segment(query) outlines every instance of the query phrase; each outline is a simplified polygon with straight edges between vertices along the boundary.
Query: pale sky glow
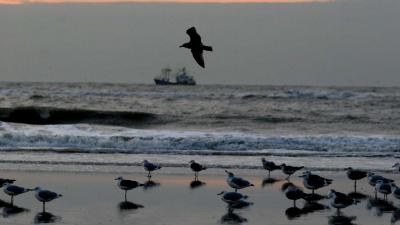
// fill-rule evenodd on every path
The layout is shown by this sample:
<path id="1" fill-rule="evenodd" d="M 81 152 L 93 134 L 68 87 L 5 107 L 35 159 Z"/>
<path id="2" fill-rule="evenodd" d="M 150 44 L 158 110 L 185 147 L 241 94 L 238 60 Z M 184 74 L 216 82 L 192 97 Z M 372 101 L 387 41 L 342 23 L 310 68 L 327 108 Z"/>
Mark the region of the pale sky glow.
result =
<path id="1" fill-rule="evenodd" d="M 32 4 L 39 3 L 43 4 L 48 3 L 48 4 L 67 3 L 300 3 L 323 2 L 328 2 L 333 0 L 0 0 L 0 4 L 18 5 L 19 4 Z"/>

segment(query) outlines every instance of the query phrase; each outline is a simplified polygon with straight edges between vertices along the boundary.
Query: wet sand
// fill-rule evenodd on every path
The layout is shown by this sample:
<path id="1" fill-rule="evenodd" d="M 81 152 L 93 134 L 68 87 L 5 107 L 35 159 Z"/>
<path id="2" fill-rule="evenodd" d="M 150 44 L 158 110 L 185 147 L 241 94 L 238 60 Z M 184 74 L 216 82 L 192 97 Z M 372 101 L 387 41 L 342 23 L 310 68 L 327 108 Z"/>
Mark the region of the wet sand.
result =
<path id="1" fill-rule="evenodd" d="M 124 192 L 118 188 L 114 179 L 118 176 L 143 182 L 147 180 L 141 167 L 133 167 L 131 173 L 59 172 L 5 171 L 0 175 L 4 178 L 13 178 L 17 180 L 16 184 L 28 187 L 40 186 L 63 194 L 63 197 L 47 204 L 46 208 L 47 214 L 41 214 L 41 204 L 34 197 L 34 193 L 27 193 L 13 199 L 16 207 L 12 208 L 8 205 L 9 197 L 1 191 L 0 195 L 2 216 L 0 218 L 0 224 L 29 224 L 49 222 L 56 224 L 98 225 L 102 224 L 107 225 L 139 224 L 143 225 L 172 224 L 176 225 L 217 224 L 260 224 L 283 225 L 302 224 L 306 225 L 331 224 L 391 224 L 393 213 L 400 205 L 400 201 L 390 196 L 388 203 L 374 199 L 373 189 L 365 179 L 359 182 L 358 192 L 365 195 L 359 204 L 343 209 L 341 217 L 337 217 L 335 209 L 331 208 L 328 201 L 324 199 L 315 203 L 307 203 L 302 200 L 297 202 L 297 208 L 293 208 L 293 202 L 286 199 L 280 188 L 287 182 L 281 180 L 274 183 L 262 183 L 267 173 L 251 170 L 233 170 L 236 174 L 251 180 L 256 186 L 242 191 L 249 196 L 249 201 L 255 203 L 247 208 L 235 210 L 229 214 L 226 204 L 216 195 L 223 190 L 231 190 L 225 182 L 226 176 L 222 170 L 209 170 L 200 174 L 200 179 L 204 184 L 197 186 L 192 184 L 193 176 L 186 168 L 164 168 L 153 175 L 154 185 L 136 189 L 128 192 L 128 202 L 124 202 Z M 332 188 L 345 193 L 353 192 L 353 183 L 345 177 L 345 172 L 316 172 L 326 177 L 334 179 L 333 185 L 319 190 L 316 193 L 325 194 Z M 300 178 L 294 176 L 290 181 L 303 188 Z M 271 176 L 279 180 L 285 177 L 279 172 L 275 172 Z M 400 174 L 384 174 L 398 181 Z"/>

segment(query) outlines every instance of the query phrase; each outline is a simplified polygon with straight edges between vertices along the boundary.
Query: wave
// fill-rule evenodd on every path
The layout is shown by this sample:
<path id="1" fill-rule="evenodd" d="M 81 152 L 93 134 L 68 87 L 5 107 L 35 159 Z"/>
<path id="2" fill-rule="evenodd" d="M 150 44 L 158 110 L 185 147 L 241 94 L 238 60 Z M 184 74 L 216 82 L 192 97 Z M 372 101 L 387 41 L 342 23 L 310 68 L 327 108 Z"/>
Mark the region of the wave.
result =
<path id="1" fill-rule="evenodd" d="M 145 112 L 134 112 L 112 111 L 84 110 L 86 109 L 68 109 L 45 107 L 17 107 L 13 108 L 0 108 L 0 121 L 30 124 L 55 124 L 86 123 L 112 125 L 134 125 L 147 124 L 161 122 L 158 116 L 154 114 Z"/>
<path id="2" fill-rule="evenodd" d="M 0 126 L 0 148 L 4 150 L 39 150 L 50 149 L 54 151 L 62 151 L 94 153 L 147 153 L 180 154 L 235 155 L 298 155 L 340 157 L 356 157 L 362 155 L 366 157 L 395 157 L 400 151 L 400 137 L 384 136 L 360 136 L 318 135 L 292 136 L 294 135 L 280 136 L 243 133 L 237 132 L 214 132 L 158 130 L 133 129 L 129 128 L 81 124 L 71 125 L 44 125 L 40 126 L 3 123 Z"/>

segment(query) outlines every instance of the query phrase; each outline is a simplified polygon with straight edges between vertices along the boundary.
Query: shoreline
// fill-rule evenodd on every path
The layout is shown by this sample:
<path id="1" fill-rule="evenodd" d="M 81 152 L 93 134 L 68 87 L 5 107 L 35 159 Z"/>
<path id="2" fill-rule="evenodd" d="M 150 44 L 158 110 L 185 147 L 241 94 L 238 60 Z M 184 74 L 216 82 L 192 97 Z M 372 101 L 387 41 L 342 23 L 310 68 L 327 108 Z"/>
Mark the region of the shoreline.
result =
<path id="1" fill-rule="evenodd" d="M 145 188 L 138 188 L 128 192 L 128 203 L 123 202 L 123 191 L 118 188 L 114 179 L 118 176 L 143 182 L 147 180 L 145 171 L 140 167 L 135 167 L 129 172 L 91 172 L 27 171 L 4 171 L 1 177 L 17 179 L 16 184 L 27 187 L 39 186 L 63 194 L 63 197 L 46 204 L 46 211 L 52 214 L 57 220 L 53 224 L 96 225 L 105 224 L 111 225 L 132 224 L 174 224 L 178 225 L 217 224 L 239 224 L 243 222 L 250 225 L 277 224 L 315 225 L 324 224 L 338 224 L 329 222 L 332 218 L 336 219 L 335 210 L 329 205 L 329 201 L 324 199 L 312 205 L 300 199 L 297 204 L 302 213 L 292 215 L 293 205 L 292 201 L 286 199 L 282 191 L 283 186 L 287 184 L 282 173 L 277 171 L 271 175 L 279 181 L 273 183 L 264 182 L 268 174 L 264 171 L 255 172 L 246 170 L 231 170 L 236 174 L 254 183 L 255 187 L 239 190 L 249 196 L 248 200 L 254 204 L 244 209 L 234 210 L 233 215 L 227 212 L 226 204 L 216 194 L 224 190 L 232 191 L 226 183 L 226 173 L 222 170 L 208 170 L 201 172 L 199 178 L 203 185 L 192 187 L 193 175 L 190 171 L 179 168 L 161 170 L 154 173 L 152 179 L 156 185 Z M 365 179 L 358 183 L 358 191 L 366 196 L 360 203 L 342 210 L 344 218 L 355 218 L 354 223 L 348 224 L 388 224 L 394 212 L 398 209 L 399 201 L 390 196 L 388 203 L 396 209 L 392 211 L 382 211 L 373 199 L 373 189 Z M 41 204 L 34 198 L 32 193 L 27 193 L 15 198 L 15 205 L 27 210 L 16 214 L 6 215 L 8 209 L 3 208 L 3 215 L 0 222 L 6 224 L 28 224 L 37 223 L 35 219 L 41 210 Z M 315 172 L 320 175 L 334 180 L 333 184 L 316 192 L 322 195 L 327 194 L 331 188 L 341 192 L 347 193 L 353 190 L 353 183 L 345 177 L 345 172 Z M 308 192 L 302 185 L 300 178 L 301 170 L 291 178 L 291 182 Z M 10 197 L 1 192 L 0 198 L 4 202 L 8 202 Z M 397 174 L 385 174 L 385 176 L 399 180 Z"/>

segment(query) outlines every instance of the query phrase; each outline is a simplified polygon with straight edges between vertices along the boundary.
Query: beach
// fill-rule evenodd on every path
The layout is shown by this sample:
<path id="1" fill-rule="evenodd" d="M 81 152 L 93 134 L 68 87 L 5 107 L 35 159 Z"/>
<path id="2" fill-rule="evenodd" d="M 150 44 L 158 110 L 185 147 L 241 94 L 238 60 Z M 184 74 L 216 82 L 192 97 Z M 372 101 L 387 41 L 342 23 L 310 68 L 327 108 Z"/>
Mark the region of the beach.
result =
<path id="1" fill-rule="evenodd" d="M 15 214 L 8 214 L 7 206 L 2 208 L 3 215 L 0 219 L 2 224 L 28 224 L 50 222 L 54 224 L 75 224 L 79 225 L 118 224 L 177 224 L 241 224 L 300 224 L 390 224 L 393 212 L 399 207 L 399 202 L 390 195 L 388 203 L 383 203 L 374 199 L 373 188 L 368 184 L 366 179 L 359 182 L 358 192 L 367 195 L 359 204 L 343 209 L 341 217 L 336 217 L 336 210 L 331 207 L 328 200 L 324 199 L 315 203 L 307 203 L 301 199 L 297 203 L 298 210 L 292 208 L 294 203 L 285 198 L 282 189 L 286 181 L 281 180 L 271 184 L 262 182 L 266 176 L 265 171 L 257 170 L 234 170 L 234 173 L 252 181 L 256 186 L 239 191 L 249 196 L 248 201 L 254 204 L 242 209 L 236 209 L 229 215 L 227 205 L 216 195 L 224 190 L 232 191 L 225 181 L 226 175 L 223 170 L 210 169 L 201 173 L 199 180 L 205 183 L 199 186 L 192 187 L 193 175 L 189 169 L 175 168 L 165 168 L 154 173 L 152 179 L 156 185 L 136 189 L 128 192 L 128 203 L 124 201 L 123 191 L 118 188 L 114 179 L 118 176 L 143 182 L 147 180 L 146 174 L 141 167 L 132 167 L 130 172 L 100 172 L 46 171 L 3 171 L 1 176 L 16 179 L 18 185 L 29 187 L 39 186 L 64 194 L 62 198 L 54 200 L 46 205 L 46 211 L 53 216 L 50 221 L 37 215 L 41 210 L 41 203 L 34 199 L 33 193 L 27 193 L 15 198 L 15 206 L 25 209 Z M 325 196 L 331 188 L 346 193 L 353 192 L 353 183 L 345 177 L 345 171 L 336 172 L 316 172 L 317 174 L 334 179 L 333 184 L 316 192 Z M 293 176 L 291 182 L 303 188 L 300 178 Z M 278 180 L 285 177 L 280 172 L 274 172 L 272 176 Z M 3 201 L 8 202 L 10 198 L 1 192 L 0 197 Z M 398 180 L 398 174 L 385 174 L 385 176 Z M 389 205 L 394 208 L 388 209 Z"/>
<path id="2" fill-rule="evenodd" d="M 248 224 L 295 225 L 344 224 L 390 224 L 393 212 L 397 211 L 398 201 L 389 195 L 389 204 L 374 200 L 374 190 L 365 179 L 359 182 L 358 191 L 366 196 L 360 203 L 343 209 L 343 217 L 335 217 L 336 212 L 325 198 L 313 204 L 298 200 L 296 209 L 281 191 L 286 182 L 281 180 L 285 177 L 280 171 L 274 171 L 271 176 L 279 180 L 275 183 L 263 182 L 268 173 L 262 169 L 261 158 L 293 166 L 305 166 L 292 177 L 291 182 L 303 188 L 299 175 L 306 169 L 335 181 L 329 186 L 316 192 L 326 196 L 331 188 L 349 194 L 353 189 L 353 183 L 346 178 L 344 169 L 350 167 L 378 173 L 398 181 L 398 175 L 391 166 L 398 161 L 400 141 L 398 125 L 400 113 L 398 106 L 400 97 L 398 88 L 278 86 L 200 85 L 192 87 L 157 87 L 153 85 L 82 83 L 0 83 L 0 98 L 4 101 L 0 113 L 0 162 L 1 178 L 17 179 L 16 184 L 31 188 L 38 186 L 64 195 L 60 198 L 46 204 L 46 211 L 51 214 L 41 214 L 41 203 L 36 200 L 31 192 L 14 198 L 17 209 L 8 207 L 9 197 L 1 192 L 3 216 L 0 220 L 0 224 L 28 224 L 44 222 L 73 225 L 124 224 L 164 225 L 177 224 Z M 255 186 L 241 190 L 254 205 L 230 212 L 218 193 L 232 190 L 226 183 L 225 169 L 253 182 Z M 124 202 L 124 192 L 118 188 L 116 178 L 120 176 L 144 183 L 147 179 L 143 166 L 144 160 L 160 164 L 164 168 L 155 172 L 152 179 L 156 184 L 128 191 L 128 203 Z M 191 184 L 194 176 L 187 165 L 192 159 L 204 165 L 209 169 L 200 173 L 200 179 L 205 185 Z"/>

